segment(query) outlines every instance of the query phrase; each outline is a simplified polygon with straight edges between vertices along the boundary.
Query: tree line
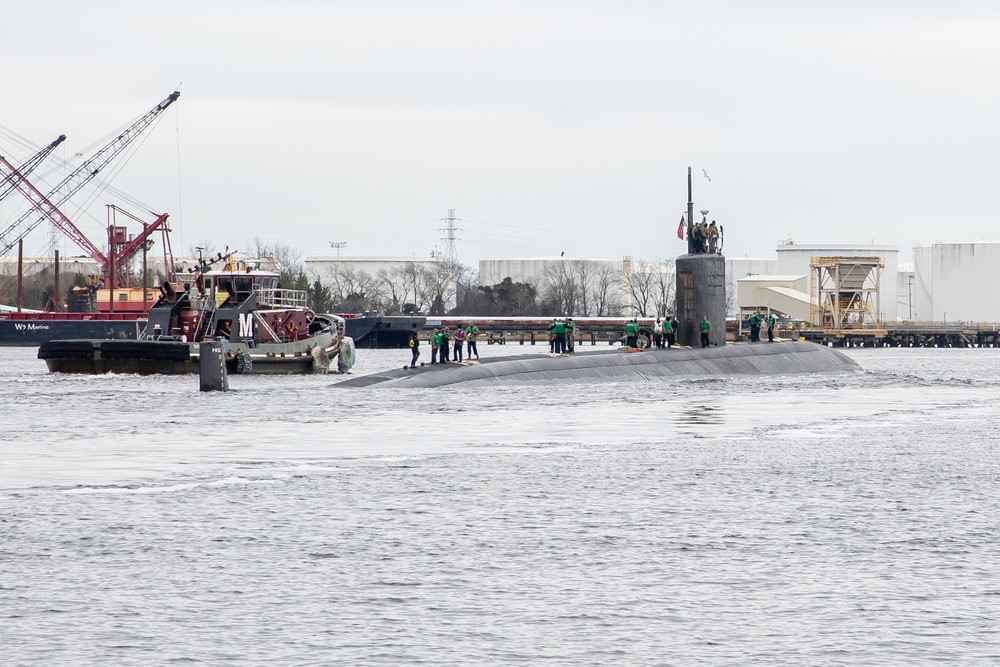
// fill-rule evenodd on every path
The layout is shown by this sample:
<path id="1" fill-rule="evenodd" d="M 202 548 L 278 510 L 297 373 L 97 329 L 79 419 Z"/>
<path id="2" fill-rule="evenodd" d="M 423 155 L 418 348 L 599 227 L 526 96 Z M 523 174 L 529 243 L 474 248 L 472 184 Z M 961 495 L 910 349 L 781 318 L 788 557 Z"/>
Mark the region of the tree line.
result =
<path id="1" fill-rule="evenodd" d="M 429 266 L 425 263 L 411 262 L 369 273 L 346 264 L 335 266 L 319 277 L 306 274 L 302 252 L 282 243 L 267 245 L 258 236 L 245 253 L 251 258 L 265 260 L 279 274 L 282 288 L 306 292 L 308 305 L 318 312 L 445 315 L 474 316 L 580 317 L 651 316 L 673 314 L 675 282 L 673 261 L 625 260 L 623 264 L 572 259 L 552 262 L 535 281 L 514 282 L 509 276 L 497 284 L 481 285 L 474 269 L 459 263 L 442 262 Z M 23 304 L 25 308 L 43 309 L 53 295 L 52 272 L 44 270 L 38 274 L 24 277 Z M 81 274 L 60 275 L 68 310 L 89 310 L 72 289 L 86 284 L 86 277 Z M 208 255 L 215 254 L 211 243 L 203 242 L 200 248 Z M 163 277 L 159 274 L 147 282 L 154 285 Z"/>
<path id="2" fill-rule="evenodd" d="M 476 273 L 466 265 L 443 263 L 434 267 L 412 262 L 371 274 L 347 265 L 332 267 L 325 277 L 308 278 L 302 266 L 282 275 L 282 286 L 305 290 L 314 309 L 321 312 L 375 312 L 389 315 L 412 314 L 475 316 L 581 316 L 608 317 L 630 315 L 645 317 L 673 313 L 675 285 L 673 261 L 647 262 L 643 260 L 628 262 L 624 267 L 581 260 L 567 260 L 552 263 L 536 282 L 515 282 L 509 276 L 493 285 L 480 285 Z"/>

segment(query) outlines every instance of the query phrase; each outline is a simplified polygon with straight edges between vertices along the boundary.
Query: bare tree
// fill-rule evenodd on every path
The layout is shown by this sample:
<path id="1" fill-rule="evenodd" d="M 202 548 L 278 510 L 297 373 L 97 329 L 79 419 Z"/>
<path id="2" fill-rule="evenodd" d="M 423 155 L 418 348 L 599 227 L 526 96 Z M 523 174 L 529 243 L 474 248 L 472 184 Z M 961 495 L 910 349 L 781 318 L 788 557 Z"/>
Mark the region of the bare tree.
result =
<path id="1" fill-rule="evenodd" d="M 600 317 L 616 316 L 621 315 L 622 307 L 622 272 L 616 267 L 609 264 L 601 264 L 596 267 L 591 295 L 594 315 Z"/>
<path id="2" fill-rule="evenodd" d="M 573 312 L 582 316 L 590 315 L 597 270 L 600 264 L 583 260 L 572 260 L 572 269 L 576 292 L 576 306 Z"/>
<path id="3" fill-rule="evenodd" d="M 283 243 L 278 243 L 273 246 L 271 253 L 274 263 L 276 272 L 283 274 L 296 274 L 302 272 L 303 268 L 302 262 L 303 252 L 288 245 Z"/>
<path id="4" fill-rule="evenodd" d="M 453 275 L 455 284 L 455 304 L 456 308 L 460 306 L 466 295 L 475 292 L 478 285 L 478 274 L 469 266 L 456 262 L 450 264 L 450 269 Z"/>
<path id="5" fill-rule="evenodd" d="M 417 312 L 426 312 L 427 308 L 429 304 L 422 299 L 422 291 L 424 267 L 410 260 L 400 268 L 404 300 L 414 304 Z"/>
<path id="6" fill-rule="evenodd" d="M 360 271 L 348 266 L 338 265 L 328 270 L 329 287 L 334 301 L 338 304 L 338 308 L 343 312 L 362 312 L 374 309 L 370 298 L 377 292 L 374 288 L 372 277 L 364 271 Z"/>
<path id="7" fill-rule="evenodd" d="M 429 304 L 428 313 L 436 315 L 445 314 L 449 301 L 453 298 L 455 292 L 454 285 L 454 276 L 450 267 L 444 263 L 432 269 L 425 269 L 421 274 L 421 284 L 419 289 L 420 299 Z"/>
<path id="8" fill-rule="evenodd" d="M 250 258 L 257 259 L 271 259 L 271 251 L 267 243 L 258 235 L 251 241 L 247 250 L 247 254 Z"/>
<path id="9" fill-rule="evenodd" d="M 205 239 L 195 245 L 189 246 L 188 255 L 192 257 L 200 257 L 207 258 L 216 254 L 216 245 L 207 239 Z"/>
<path id="10" fill-rule="evenodd" d="M 573 269 L 572 260 L 563 260 L 547 266 L 543 272 L 541 280 L 541 297 L 544 309 L 551 315 L 559 315 L 577 312 L 577 288 Z"/>
<path id="11" fill-rule="evenodd" d="M 396 268 L 390 269 L 381 268 L 376 274 L 373 281 L 379 298 L 378 310 L 387 314 L 400 314 L 404 301 L 404 283 L 400 272 Z"/>
<path id="12" fill-rule="evenodd" d="M 650 264 L 642 259 L 630 262 L 624 276 L 627 293 L 631 300 L 631 305 L 637 312 L 638 316 L 645 317 L 650 315 L 652 310 L 655 306 L 655 290 L 657 283 L 657 277 Z"/>
<path id="13" fill-rule="evenodd" d="M 655 273 L 655 289 L 656 315 L 662 315 L 673 314 L 675 309 L 676 273 L 673 260 L 662 260 L 650 267 Z"/>

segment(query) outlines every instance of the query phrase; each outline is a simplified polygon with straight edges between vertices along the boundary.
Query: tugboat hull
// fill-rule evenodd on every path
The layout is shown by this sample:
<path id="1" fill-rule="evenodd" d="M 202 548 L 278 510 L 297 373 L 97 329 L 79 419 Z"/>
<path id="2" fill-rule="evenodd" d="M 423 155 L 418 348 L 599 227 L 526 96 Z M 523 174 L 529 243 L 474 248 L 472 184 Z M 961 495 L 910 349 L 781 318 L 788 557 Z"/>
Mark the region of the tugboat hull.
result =
<path id="1" fill-rule="evenodd" d="M 45 361 L 50 372 L 80 374 L 124 374 L 155 375 L 198 374 L 200 367 L 198 345 L 175 341 L 149 340 L 135 341 L 83 340 L 58 340 L 44 343 L 39 347 L 38 358 Z M 253 349 L 241 344 L 225 344 L 227 372 L 237 374 L 306 374 L 314 372 L 314 360 L 311 352 L 315 347 L 332 348 L 335 341 L 330 333 L 321 333 L 313 338 L 293 343 L 265 345 Z"/>

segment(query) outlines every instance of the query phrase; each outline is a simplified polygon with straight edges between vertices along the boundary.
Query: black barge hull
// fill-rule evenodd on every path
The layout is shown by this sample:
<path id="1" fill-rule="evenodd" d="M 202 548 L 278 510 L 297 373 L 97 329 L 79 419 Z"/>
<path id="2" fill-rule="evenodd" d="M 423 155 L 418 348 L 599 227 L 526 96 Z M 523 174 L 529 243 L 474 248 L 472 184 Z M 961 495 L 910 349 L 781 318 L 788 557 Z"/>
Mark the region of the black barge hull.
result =
<path id="1" fill-rule="evenodd" d="M 354 339 L 356 348 L 376 348 L 381 349 L 408 348 L 411 333 L 420 333 L 426 322 L 426 318 L 421 316 L 366 316 L 356 317 L 344 316 L 346 335 Z"/>
<path id="2" fill-rule="evenodd" d="M 52 340 L 65 339 L 98 339 L 137 340 L 146 323 L 145 320 L 105 320 L 15 319 L 0 318 L 0 347 L 37 347 Z"/>

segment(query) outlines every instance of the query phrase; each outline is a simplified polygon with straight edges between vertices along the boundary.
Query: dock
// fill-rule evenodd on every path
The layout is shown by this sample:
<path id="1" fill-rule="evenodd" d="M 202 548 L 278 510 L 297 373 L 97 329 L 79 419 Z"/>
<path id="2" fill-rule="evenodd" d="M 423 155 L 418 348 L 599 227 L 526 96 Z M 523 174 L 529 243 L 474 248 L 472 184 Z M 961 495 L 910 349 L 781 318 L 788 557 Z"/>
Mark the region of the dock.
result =
<path id="1" fill-rule="evenodd" d="M 834 347 L 862 347 L 981 348 L 1000 347 L 1000 323 L 936 322 L 907 322 L 890 324 L 885 323 L 871 328 L 824 329 L 812 326 L 807 323 L 781 324 L 774 329 L 776 337 L 783 340 L 804 340 Z M 548 328 L 551 318 L 527 317 L 442 317 L 428 317 L 423 331 L 424 335 L 435 327 L 447 326 L 453 330 L 475 322 L 480 331 L 480 342 L 487 344 L 548 345 Z M 619 343 L 624 335 L 624 326 L 632 318 L 618 317 L 574 317 L 577 326 L 576 345 L 605 345 Z M 727 320 L 727 341 L 747 341 L 747 332 L 739 330 L 737 320 Z M 643 330 L 650 331 L 656 318 L 639 317 L 638 321 Z M 762 328 L 761 336 L 766 338 Z"/>
<path id="2" fill-rule="evenodd" d="M 993 323 L 905 323 L 870 329 L 798 329 L 799 335 L 806 340 L 838 347 L 886 347 L 951 348 L 988 348 L 1000 346 L 1000 325 Z"/>

